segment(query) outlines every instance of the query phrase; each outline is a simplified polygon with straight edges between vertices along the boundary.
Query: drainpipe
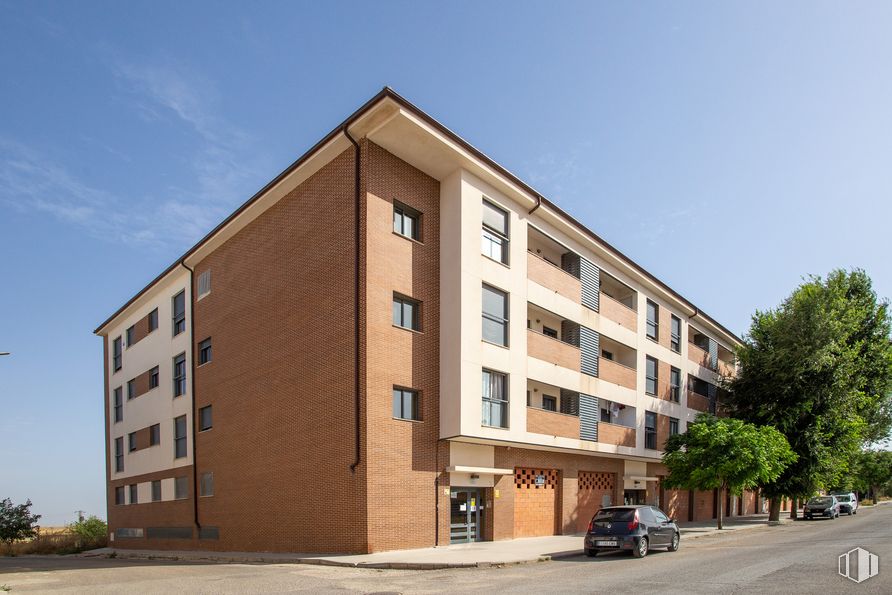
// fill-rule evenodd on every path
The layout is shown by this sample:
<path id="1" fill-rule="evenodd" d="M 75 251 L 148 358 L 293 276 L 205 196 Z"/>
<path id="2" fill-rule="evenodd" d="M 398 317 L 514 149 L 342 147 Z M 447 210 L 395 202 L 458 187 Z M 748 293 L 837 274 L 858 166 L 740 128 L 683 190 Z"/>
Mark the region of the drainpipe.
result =
<path id="1" fill-rule="evenodd" d="M 355 368 L 354 381 L 355 387 L 354 404 L 355 446 L 355 460 L 350 466 L 351 473 L 355 473 L 358 466 L 361 462 L 361 414 L 360 391 L 361 378 L 360 369 L 361 352 L 360 347 L 361 334 L 360 321 L 360 307 L 361 289 L 360 285 L 361 229 L 360 221 L 361 213 L 361 193 L 360 189 L 361 173 L 361 147 L 349 132 L 349 122 L 343 126 L 343 133 L 353 145 L 355 154 L 354 165 L 355 235 L 355 288 L 354 305 L 355 327 Z"/>
<path id="2" fill-rule="evenodd" d="M 179 263 L 189 271 L 190 277 L 189 293 L 190 303 L 189 319 L 190 323 L 190 380 L 192 403 L 192 439 L 193 483 L 193 505 L 194 525 L 200 531 L 198 495 L 199 491 L 197 468 L 197 452 L 196 448 L 197 438 L 196 402 L 195 381 L 195 373 L 196 367 L 195 363 L 194 320 L 194 306 L 195 302 L 193 298 L 194 284 L 194 270 L 186 265 L 184 259 Z"/>
<path id="3" fill-rule="evenodd" d="M 528 215 L 533 213 L 535 211 L 540 208 L 542 201 L 542 196 L 538 194 L 536 196 L 536 204 L 533 208 L 528 211 Z"/>

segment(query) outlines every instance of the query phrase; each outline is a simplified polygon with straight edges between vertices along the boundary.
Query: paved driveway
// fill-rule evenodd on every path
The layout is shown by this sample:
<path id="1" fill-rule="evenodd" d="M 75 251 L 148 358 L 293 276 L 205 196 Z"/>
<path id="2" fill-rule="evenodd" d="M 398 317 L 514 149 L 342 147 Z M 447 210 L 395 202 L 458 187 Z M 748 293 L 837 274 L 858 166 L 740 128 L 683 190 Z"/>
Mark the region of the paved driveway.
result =
<path id="1" fill-rule="evenodd" d="M 487 569 L 460 569 L 429 571 L 377 570 L 284 564 L 254 565 L 43 557 L 0 558 L 0 586 L 7 585 L 15 592 L 159 593 L 352 592 L 388 592 L 425 593 L 448 592 L 473 593 L 504 591 L 522 593 L 567 592 L 752 593 L 892 593 L 892 506 L 860 511 L 858 515 L 831 521 L 804 521 L 778 527 L 751 530 L 683 542 L 679 553 L 654 552 L 642 561 L 618 553 L 591 560 L 581 556 L 543 563 Z M 837 575 L 837 556 L 859 545 L 880 556 L 880 574 L 859 585 Z"/>

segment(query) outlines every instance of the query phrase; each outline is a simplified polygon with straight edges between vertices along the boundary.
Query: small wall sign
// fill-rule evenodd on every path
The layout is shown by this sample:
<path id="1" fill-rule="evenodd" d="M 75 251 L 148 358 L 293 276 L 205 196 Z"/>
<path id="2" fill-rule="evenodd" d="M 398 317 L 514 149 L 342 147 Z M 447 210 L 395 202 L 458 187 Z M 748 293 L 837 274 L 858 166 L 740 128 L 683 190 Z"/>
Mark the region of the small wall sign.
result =
<path id="1" fill-rule="evenodd" d="M 546 482 L 546 480 L 545 475 L 541 474 L 539 474 L 535 476 L 535 485 L 538 486 L 544 486 Z"/>

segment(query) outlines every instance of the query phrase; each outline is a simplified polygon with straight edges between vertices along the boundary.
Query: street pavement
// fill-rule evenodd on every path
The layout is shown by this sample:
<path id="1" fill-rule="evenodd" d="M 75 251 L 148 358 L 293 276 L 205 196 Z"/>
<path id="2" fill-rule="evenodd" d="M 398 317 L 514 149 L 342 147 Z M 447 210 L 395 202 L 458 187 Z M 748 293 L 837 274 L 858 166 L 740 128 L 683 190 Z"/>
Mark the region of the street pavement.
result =
<path id="1" fill-rule="evenodd" d="M 383 570 L 290 564 L 226 564 L 177 561 L 60 557 L 0 558 L 0 588 L 9 587 L 11 592 L 130 593 L 258 593 L 262 592 L 369 593 L 509 592 L 514 593 L 644 593 L 892 593 L 892 566 L 883 566 L 892 560 L 892 506 L 862 509 L 858 515 L 834 520 L 801 521 L 780 526 L 722 533 L 684 541 L 678 553 L 653 552 L 640 561 L 625 554 L 610 554 L 591 559 L 581 555 L 547 562 L 480 569 L 414 570 Z M 859 584 L 838 575 L 838 556 L 858 546 L 880 556 L 880 574 Z"/>

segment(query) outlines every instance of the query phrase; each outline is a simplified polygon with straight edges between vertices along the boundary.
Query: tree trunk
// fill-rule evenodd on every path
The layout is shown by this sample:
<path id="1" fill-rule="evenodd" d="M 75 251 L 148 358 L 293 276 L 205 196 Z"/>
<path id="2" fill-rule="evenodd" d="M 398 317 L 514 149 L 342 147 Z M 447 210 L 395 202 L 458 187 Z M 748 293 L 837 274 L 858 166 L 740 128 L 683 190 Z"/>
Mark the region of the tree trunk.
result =
<path id="1" fill-rule="evenodd" d="M 770 498 L 769 507 L 769 522 L 778 522 L 780 514 L 780 500 L 778 497 Z"/>
<path id="2" fill-rule="evenodd" d="M 722 531 L 723 528 L 723 523 L 724 501 L 725 487 L 723 484 L 719 489 L 718 507 L 717 516 L 717 528 Z"/>
<path id="3" fill-rule="evenodd" d="M 798 508 L 799 500 L 797 497 L 793 497 L 791 500 L 790 519 L 795 520 L 797 519 Z"/>

